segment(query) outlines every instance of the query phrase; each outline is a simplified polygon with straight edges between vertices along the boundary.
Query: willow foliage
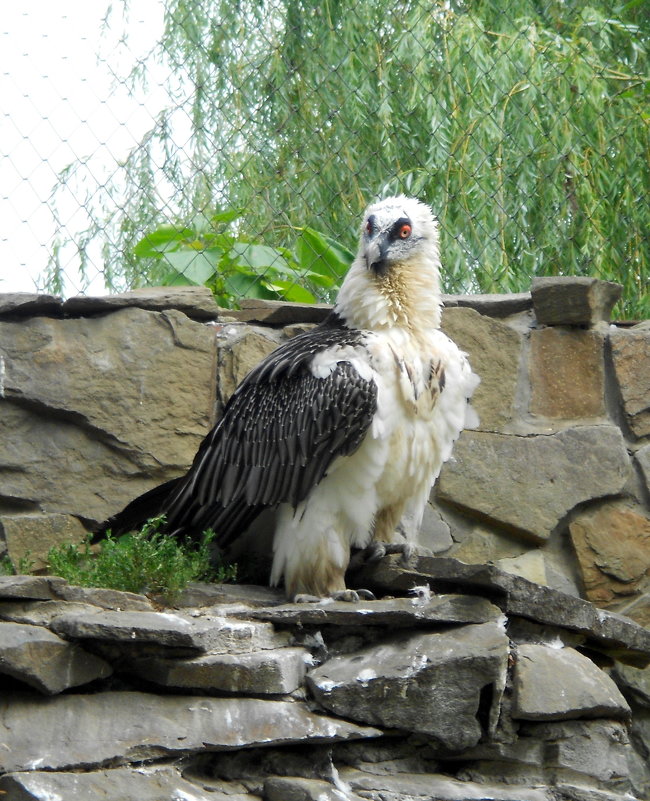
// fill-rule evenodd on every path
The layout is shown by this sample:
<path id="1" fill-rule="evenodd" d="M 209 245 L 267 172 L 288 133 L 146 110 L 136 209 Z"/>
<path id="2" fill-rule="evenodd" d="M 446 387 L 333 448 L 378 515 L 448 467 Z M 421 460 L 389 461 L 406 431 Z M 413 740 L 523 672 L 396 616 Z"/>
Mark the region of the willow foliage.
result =
<path id="1" fill-rule="evenodd" d="M 373 196 L 404 191 L 430 202 L 440 216 L 446 291 L 495 292 L 526 290 L 535 274 L 593 275 L 623 283 L 627 316 L 650 316 L 648 281 L 650 206 L 648 54 L 650 23 L 640 2 L 533 0 L 453 2 L 446 0 L 356 0 L 353 6 L 340 0 L 166 0 L 166 27 L 158 56 L 170 63 L 175 79 L 168 108 L 122 169 L 120 213 L 112 219 L 119 236 L 108 260 L 116 280 L 142 283 L 145 264 L 132 255 L 132 245 L 149 229 L 169 220 L 201 225 L 218 209 L 245 209 L 238 231 L 258 241 L 285 247 L 295 235 L 294 225 L 312 226 L 353 248 L 356 234 L 349 224 Z"/>

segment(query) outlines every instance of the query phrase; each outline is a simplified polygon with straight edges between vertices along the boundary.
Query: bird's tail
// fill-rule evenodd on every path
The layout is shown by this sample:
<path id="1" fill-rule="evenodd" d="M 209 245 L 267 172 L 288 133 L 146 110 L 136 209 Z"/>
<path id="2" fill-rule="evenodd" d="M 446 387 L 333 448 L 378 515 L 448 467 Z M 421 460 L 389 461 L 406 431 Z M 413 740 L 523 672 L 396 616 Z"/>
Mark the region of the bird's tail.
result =
<path id="1" fill-rule="evenodd" d="M 122 510 L 100 524 L 91 536 L 91 543 L 97 542 L 105 537 L 109 530 L 113 536 L 117 536 L 140 529 L 148 520 L 159 515 L 171 493 L 175 490 L 178 484 L 184 477 L 179 477 L 170 480 L 148 491 L 134 499 Z"/>

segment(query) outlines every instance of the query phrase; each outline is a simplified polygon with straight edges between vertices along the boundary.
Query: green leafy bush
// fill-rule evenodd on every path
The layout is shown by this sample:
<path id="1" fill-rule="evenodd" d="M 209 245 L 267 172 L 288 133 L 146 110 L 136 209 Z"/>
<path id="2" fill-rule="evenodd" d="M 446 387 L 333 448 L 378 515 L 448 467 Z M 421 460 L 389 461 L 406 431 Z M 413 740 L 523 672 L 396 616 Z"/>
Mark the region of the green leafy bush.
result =
<path id="1" fill-rule="evenodd" d="M 236 306 L 239 299 L 247 297 L 314 303 L 319 298 L 331 299 L 353 258 L 351 252 L 327 236 L 311 228 L 294 229 L 298 232 L 293 248 L 277 247 L 251 241 L 228 231 L 227 226 L 234 222 L 243 212 L 239 210 L 229 210 L 215 214 L 201 226 L 162 225 L 144 236 L 136 245 L 133 252 L 156 283 L 164 285 L 206 285 L 212 290 L 219 304 L 227 309 Z"/>
<path id="2" fill-rule="evenodd" d="M 115 539 L 110 534 L 100 543 L 99 552 L 93 553 L 88 539 L 80 545 L 66 544 L 50 549 L 48 556 L 48 564 L 51 574 L 60 576 L 73 584 L 89 587 L 99 587 L 139 593 L 158 594 L 172 601 L 193 580 L 234 581 L 236 574 L 236 566 L 214 568 L 211 563 L 210 545 L 215 535 L 213 531 L 205 531 L 197 546 L 186 545 L 178 542 L 160 530 L 165 517 L 159 517 L 151 520 L 139 531 Z"/>

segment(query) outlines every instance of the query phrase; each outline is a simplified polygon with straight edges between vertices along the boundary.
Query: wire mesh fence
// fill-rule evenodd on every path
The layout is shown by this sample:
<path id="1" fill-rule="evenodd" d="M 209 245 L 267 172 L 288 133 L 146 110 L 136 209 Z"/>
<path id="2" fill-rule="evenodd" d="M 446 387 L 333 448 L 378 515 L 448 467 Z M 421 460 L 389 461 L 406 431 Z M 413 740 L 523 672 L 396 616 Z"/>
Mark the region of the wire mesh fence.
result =
<path id="1" fill-rule="evenodd" d="M 644 2 L 545 0 L 399 0 L 237 0 L 169 0 L 131 5 L 125 0 L 96 28 L 99 62 L 111 82 L 97 86 L 97 97 L 128 141 L 112 148 L 109 135 L 55 167 L 46 196 L 17 211 L 10 181 L 0 196 L 26 224 L 48 209 L 47 263 L 39 266 L 38 286 L 62 293 L 123 289 L 150 284 L 206 283 L 225 307 L 249 296 L 307 301 L 331 300 L 354 252 L 359 213 L 376 196 L 405 192 L 431 203 L 440 220 L 444 285 L 448 292 L 499 292 L 527 290 L 534 275 L 565 274 L 591 275 L 624 284 L 624 317 L 650 317 L 648 282 L 650 203 L 648 50 L 650 46 L 650 17 Z M 1 164 L 21 183 L 29 183 L 14 150 L 5 148 Z M 31 131 L 18 129 L 9 106 L 3 116 L 23 145 Z M 51 141 L 64 140 L 67 131 L 51 128 Z M 32 114 L 47 119 L 47 109 L 35 107 Z M 37 155 L 47 164 L 51 158 L 46 148 Z M 147 5 L 149 18 L 135 15 Z M 21 75 L 9 76 L 20 87 Z"/>

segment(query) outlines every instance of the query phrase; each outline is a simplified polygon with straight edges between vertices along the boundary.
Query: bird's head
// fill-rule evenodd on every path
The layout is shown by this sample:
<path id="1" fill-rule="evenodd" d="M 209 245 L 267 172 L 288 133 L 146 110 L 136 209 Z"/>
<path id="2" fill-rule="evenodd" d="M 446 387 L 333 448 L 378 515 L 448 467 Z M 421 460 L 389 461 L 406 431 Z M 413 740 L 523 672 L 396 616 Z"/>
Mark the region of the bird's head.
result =
<path id="1" fill-rule="evenodd" d="M 342 285 L 336 306 L 348 323 L 360 328 L 380 328 L 393 327 L 411 330 L 428 327 L 438 327 L 440 322 L 440 309 L 438 227 L 430 207 L 416 199 L 401 195 L 372 203 L 364 212 L 358 253 Z"/>
<path id="2" fill-rule="evenodd" d="M 359 256 L 364 260 L 367 268 L 380 278 L 387 277 L 392 267 L 422 256 L 433 253 L 437 255 L 438 232 L 437 225 L 430 208 L 419 200 L 402 195 L 385 199 L 369 206 L 365 212 L 362 227 Z"/>

